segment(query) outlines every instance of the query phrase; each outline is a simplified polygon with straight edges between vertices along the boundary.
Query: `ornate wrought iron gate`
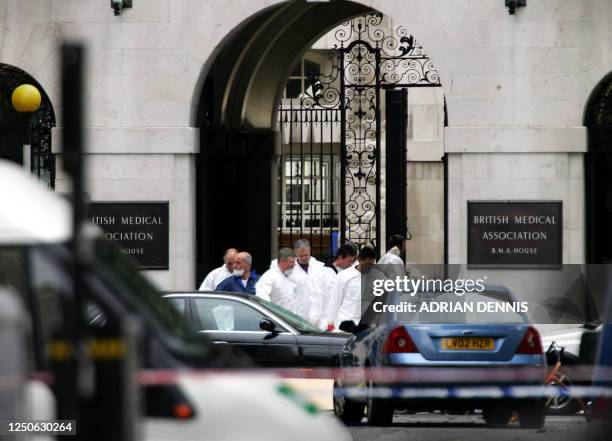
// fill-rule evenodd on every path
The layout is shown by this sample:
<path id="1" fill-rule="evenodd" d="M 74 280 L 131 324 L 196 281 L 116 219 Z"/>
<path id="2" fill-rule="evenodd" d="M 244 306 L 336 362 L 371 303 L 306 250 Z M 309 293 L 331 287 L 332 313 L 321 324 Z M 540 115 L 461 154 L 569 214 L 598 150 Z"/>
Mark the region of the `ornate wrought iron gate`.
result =
<path id="1" fill-rule="evenodd" d="M 381 90 L 391 88 L 440 86 L 438 75 L 429 59 L 421 48 L 402 26 L 397 28 L 394 35 L 388 35 L 383 24 L 384 17 L 380 14 L 359 17 L 341 25 L 334 32 L 334 48 L 327 50 L 311 50 L 301 60 L 289 79 L 278 113 L 282 147 L 278 176 L 278 240 L 280 246 L 290 246 L 297 238 L 307 238 L 311 241 L 314 256 L 327 259 L 335 244 L 348 240 L 361 245 L 370 244 L 378 248 L 381 238 L 381 191 L 380 187 L 381 137 Z"/>

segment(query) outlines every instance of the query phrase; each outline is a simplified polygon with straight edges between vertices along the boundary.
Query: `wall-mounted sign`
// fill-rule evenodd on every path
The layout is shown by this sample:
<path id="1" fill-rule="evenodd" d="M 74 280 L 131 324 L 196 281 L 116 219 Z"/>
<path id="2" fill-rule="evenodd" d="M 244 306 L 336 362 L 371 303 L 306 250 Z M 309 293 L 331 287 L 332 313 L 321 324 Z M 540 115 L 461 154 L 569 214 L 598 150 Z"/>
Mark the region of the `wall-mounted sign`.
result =
<path id="1" fill-rule="evenodd" d="M 140 263 L 142 269 L 169 269 L 169 202 L 91 202 L 88 208 L 89 220 L 103 229 L 103 237 L 107 240 L 117 242 L 122 248 L 122 253 L 132 256 Z"/>
<path id="2" fill-rule="evenodd" d="M 472 267 L 481 266 L 544 267 L 559 267 L 562 263 L 562 201 L 468 201 L 468 265 Z"/>

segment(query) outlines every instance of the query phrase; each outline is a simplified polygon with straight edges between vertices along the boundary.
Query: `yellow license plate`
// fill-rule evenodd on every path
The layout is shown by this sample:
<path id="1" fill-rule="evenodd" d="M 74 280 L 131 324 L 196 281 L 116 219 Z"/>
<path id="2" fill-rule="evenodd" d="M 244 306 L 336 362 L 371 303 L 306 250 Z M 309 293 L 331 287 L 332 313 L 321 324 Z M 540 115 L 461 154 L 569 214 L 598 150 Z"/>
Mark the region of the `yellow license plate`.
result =
<path id="1" fill-rule="evenodd" d="M 466 338 L 463 337 L 459 338 L 441 338 L 441 348 L 444 350 L 494 350 L 494 342 L 493 338 Z"/>

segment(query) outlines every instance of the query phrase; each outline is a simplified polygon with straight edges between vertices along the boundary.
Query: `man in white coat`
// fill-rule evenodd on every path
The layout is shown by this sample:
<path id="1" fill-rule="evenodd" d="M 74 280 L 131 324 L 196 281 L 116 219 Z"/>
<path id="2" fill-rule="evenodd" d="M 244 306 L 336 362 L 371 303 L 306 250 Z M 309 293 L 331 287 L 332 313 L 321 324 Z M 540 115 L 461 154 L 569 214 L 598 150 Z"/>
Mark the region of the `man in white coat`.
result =
<path id="1" fill-rule="evenodd" d="M 308 240 L 304 239 L 299 239 L 294 244 L 294 248 L 296 259 L 293 271 L 289 278 L 296 286 L 294 307 L 293 312 L 315 325 L 319 325 L 323 311 L 324 295 L 328 286 L 329 275 L 323 263 L 311 255 L 311 246 Z M 277 266 L 277 261 L 276 259 L 271 262 L 271 270 Z"/>
<path id="2" fill-rule="evenodd" d="M 231 276 L 234 268 L 234 263 L 237 250 L 233 248 L 229 248 L 225 253 L 223 257 L 224 264 L 221 266 L 213 270 L 207 275 L 199 288 L 199 291 L 214 291 L 219 284 Z"/>
<path id="3" fill-rule="evenodd" d="M 294 248 L 296 255 L 296 261 L 295 270 L 291 277 L 301 289 L 296 290 L 295 309 L 295 313 L 317 326 L 322 314 L 322 307 L 324 290 L 326 286 L 326 271 L 324 264 L 311 255 L 311 246 L 308 240 L 304 239 L 299 239 L 294 244 Z"/>
<path id="4" fill-rule="evenodd" d="M 331 267 L 323 266 L 316 269 L 316 276 L 312 277 L 310 276 L 312 283 L 310 284 L 311 288 L 311 298 L 310 307 L 308 311 L 309 316 L 308 320 L 316 326 L 323 330 L 327 330 L 327 321 L 325 318 L 326 312 L 330 297 L 331 292 L 337 277 L 337 275 Z"/>
<path id="5" fill-rule="evenodd" d="M 358 257 L 358 265 L 355 267 L 351 267 L 339 272 L 334 283 L 326 310 L 325 319 L 327 323 L 327 329 L 331 331 L 339 329 L 340 324 L 344 321 L 351 320 L 357 325 L 361 318 L 361 276 L 368 271 L 376 263 L 376 255 L 374 249 L 369 246 L 364 246 L 360 251 Z"/>
<path id="6" fill-rule="evenodd" d="M 382 256 L 378 263 L 379 264 L 391 264 L 404 265 L 404 261 L 401 256 L 405 257 L 406 249 L 406 238 L 402 235 L 394 235 L 389 238 L 388 244 L 388 250 L 386 254 Z"/>
<path id="7" fill-rule="evenodd" d="M 294 271 L 296 256 L 293 248 L 281 248 L 278 254 L 278 258 L 273 266 L 261 276 L 255 287 L 257 296 L 274 303 L 292 312 L 295 312 L 295 301 L 296 291 L 300 285 L 294 281 L 291 276 Z"/>
<path id="8" fill-rule="evenodd" d="M 406 266 L 404 260 L 406 252 L 406 238 L 402 235 L 392 235 L 388 242 L 388 250 L 386 254 L 381 257 L 377 263 L 381 266 L 381 271 L 389 278 L 394 280 L 397 276 L 402 277 L 407 275 L 406 270 Z"/>
<path id="9" fill-rule="evenodd" d="M 324 263 L 318 260 L 313 256 L 311 256 L 311 246 L 308 240 L 304 239 L 300 239 L 295 242 L 293 248 L 295 252 L 297 266 L 296 264 L 295 269 L 292 276 L 302 276 L 308 274 L 309 270 L 316 267 L 324 266 Z M 270 265 L 270 268 L 274 268 L 277 264 L 277 259 L 273 259 Z"/>

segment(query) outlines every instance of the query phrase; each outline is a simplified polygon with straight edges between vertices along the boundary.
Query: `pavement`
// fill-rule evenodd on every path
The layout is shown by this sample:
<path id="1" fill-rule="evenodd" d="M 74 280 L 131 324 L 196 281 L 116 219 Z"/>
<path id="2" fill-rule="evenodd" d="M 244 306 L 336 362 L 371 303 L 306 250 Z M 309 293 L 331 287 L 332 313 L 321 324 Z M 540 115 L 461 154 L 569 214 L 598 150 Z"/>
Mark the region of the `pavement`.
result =
<path id="1" fill-rule="evenodd" d="M 384 428 L 366 426 L 365 424 L 349 428 L 354 440 L 359 441 L 373 440 L 380 441 L 513 441 L 581 441 L 586 439 L 587 424 L 583 416 L 547 416 L 544 428 L 536 430 L 520 429 L 518 423 L 513 423 L 503 428 L 490 428 L 485 425 L 481 415 L 467 415 L 463 416 L 422 413 L 410 415 L 396 414 L 393 426 Z"/>
<path id="2" fill-rule="evenodd" d="M 317 405 L 320 410 L 326 411 L 333 410 L 333 380 L 323 379 L 293 379 L 287 378 L 283 380 L 303 396 L 309 401 Z"/>

